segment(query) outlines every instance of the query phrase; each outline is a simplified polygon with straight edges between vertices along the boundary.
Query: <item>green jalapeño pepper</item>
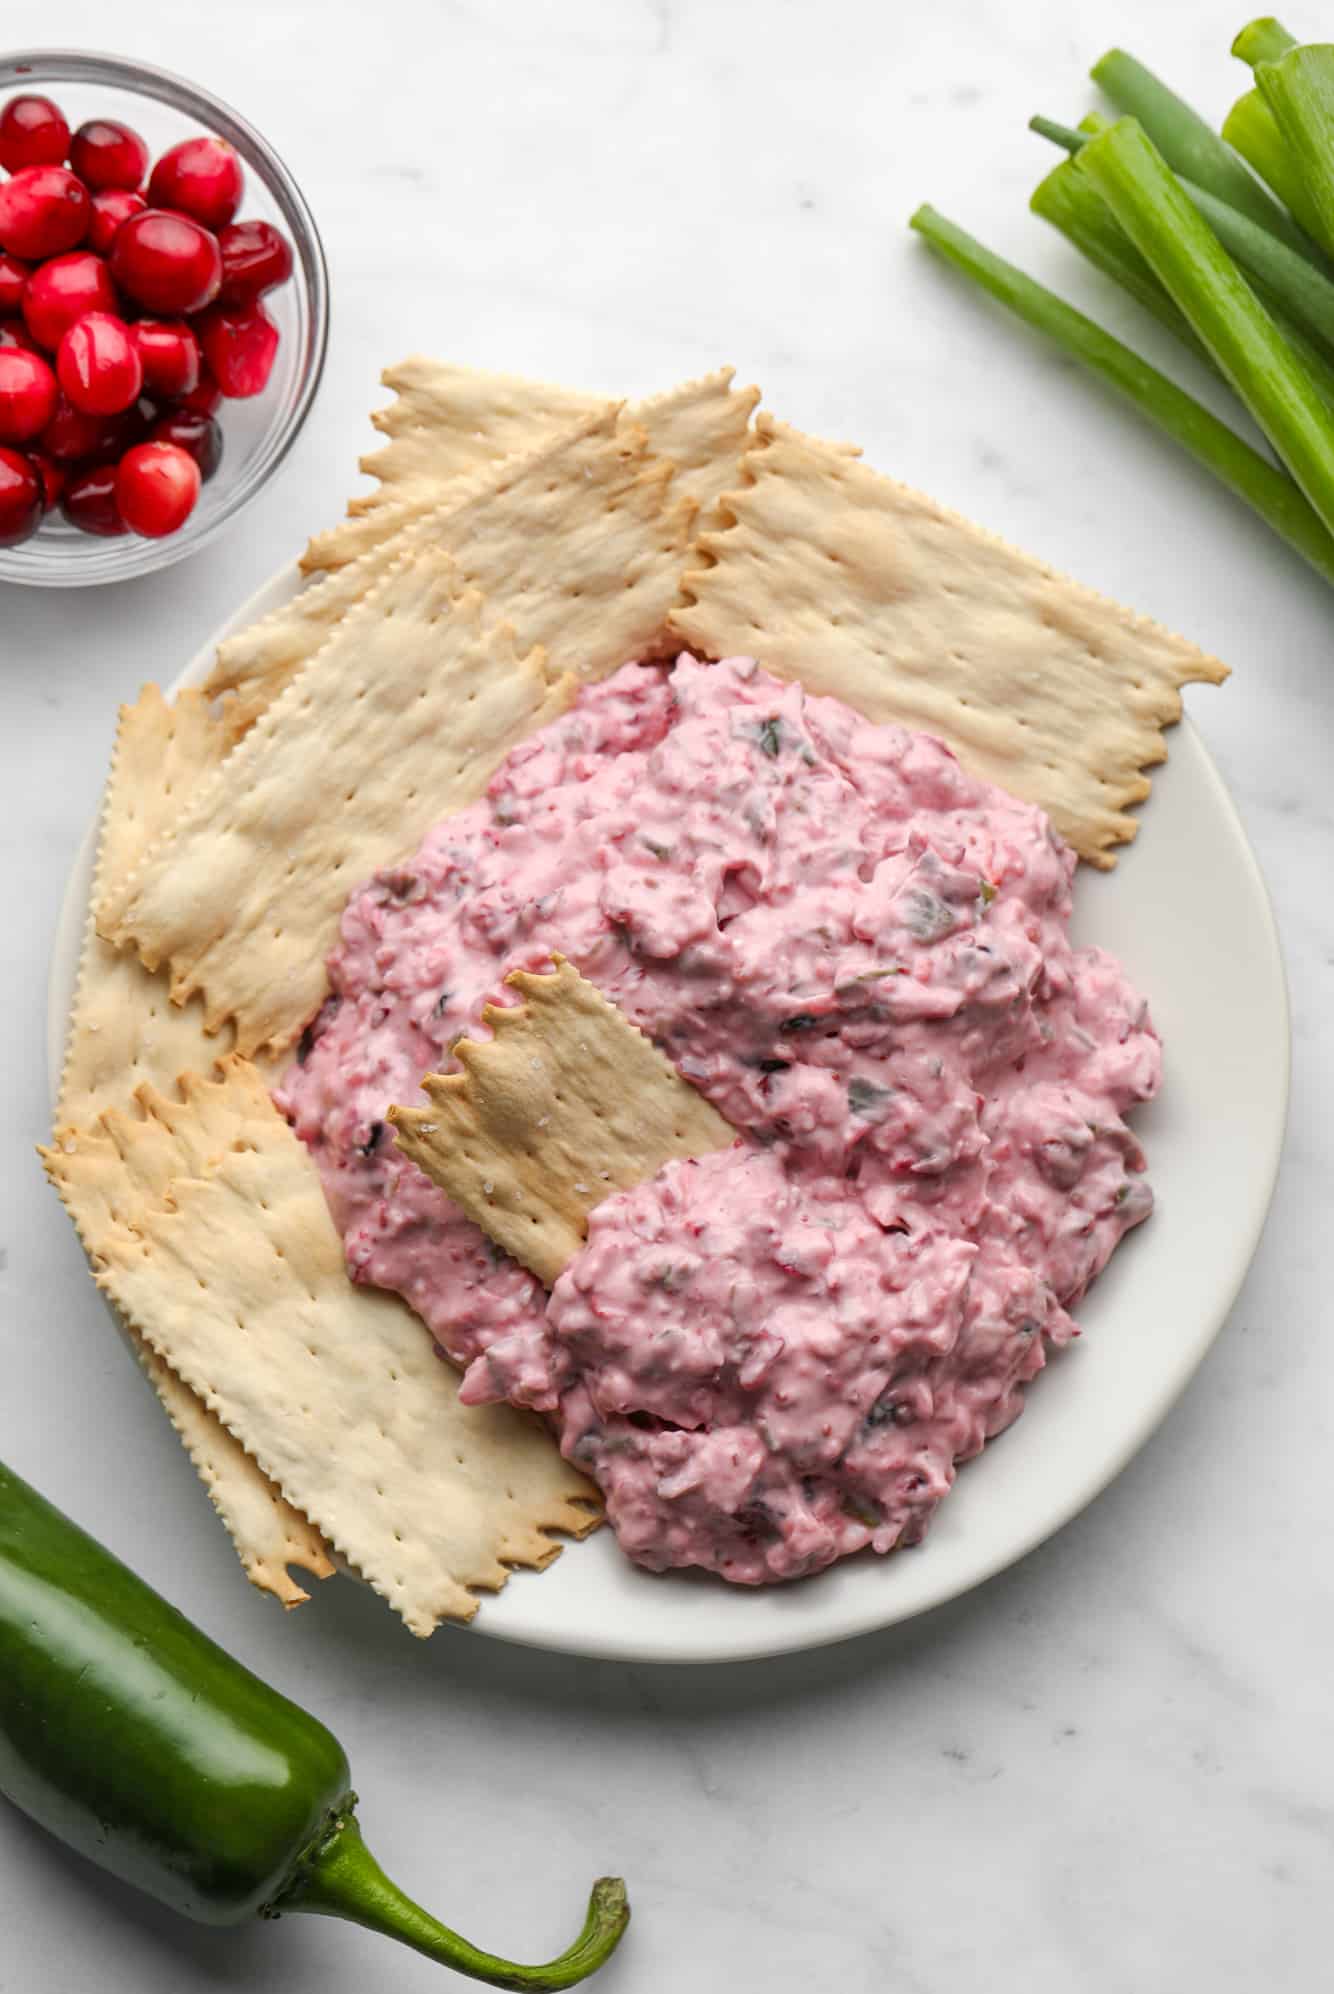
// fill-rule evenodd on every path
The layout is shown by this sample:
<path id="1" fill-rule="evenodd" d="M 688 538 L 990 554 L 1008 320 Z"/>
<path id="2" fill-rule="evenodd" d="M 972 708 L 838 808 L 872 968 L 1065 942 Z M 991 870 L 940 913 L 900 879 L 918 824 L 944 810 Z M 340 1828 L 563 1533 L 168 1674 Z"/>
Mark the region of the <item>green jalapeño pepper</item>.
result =
<path id="1" fill-rule="evenodd" d="M 558 1989 L 575 1985 L 604 1962 L 622 1937 L 629 1915 L 623 1882 L 605 1877 L 594 1885 L 584 1929 L 567 1951 L 545 1965 L 521 1966 L 480 1951 L 416 1906 L 384 1875 L 360 1838 L 346 1754 L 325 1726 L 247 1671 L 90 1537 L 0 1463 L 0 1793 L 89 1859 L 195 1920 L 219 1926 L 304 1910 L 347 1919 L 408 1944 L 428 1957 L 492 1985 L 514 1989 Z"/>

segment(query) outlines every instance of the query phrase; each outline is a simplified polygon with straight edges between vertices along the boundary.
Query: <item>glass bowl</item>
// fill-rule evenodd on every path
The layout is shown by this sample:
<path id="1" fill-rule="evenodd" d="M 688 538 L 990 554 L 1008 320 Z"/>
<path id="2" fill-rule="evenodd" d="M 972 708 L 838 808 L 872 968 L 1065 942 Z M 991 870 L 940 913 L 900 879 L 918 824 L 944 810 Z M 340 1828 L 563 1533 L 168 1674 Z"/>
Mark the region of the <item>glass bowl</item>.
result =
<path id="1" fill-rule="evenodd" d="M 328 336 L 328 277 L 321 241 L 311 212 L 286 166 L 259 133 L 226 105 L 191 83 L 150 66 L 98 54 L 56 50 L 0 54 L 0 105 L 15 92 L 30 90 L 53 96 L 74 130 L 89 117 L 103 116 L 127 122 L 143 135 L 153 160 L 178 139 L 203 132 L 224 138 L 237 150 L 246 170 L 246 186 L 238 219 L 268 219 L 285 233 L 294 248 L 294 276 L 262 300 L 281 335 L 271 378 L 261 396 L 222 402 L 218 414 L 224 445 L 222 461 L 183 529 L 160 540 L 127 535 L 107 540 L 82 533 L 53 511 L 33 537 L 15 548 L 0 549 L 0 581 L 66 587 L 118 581 L 149 573 L 187 556 L 212 539 L 254 497 L 283 461 L 307 417 L 321 378 Z"/>

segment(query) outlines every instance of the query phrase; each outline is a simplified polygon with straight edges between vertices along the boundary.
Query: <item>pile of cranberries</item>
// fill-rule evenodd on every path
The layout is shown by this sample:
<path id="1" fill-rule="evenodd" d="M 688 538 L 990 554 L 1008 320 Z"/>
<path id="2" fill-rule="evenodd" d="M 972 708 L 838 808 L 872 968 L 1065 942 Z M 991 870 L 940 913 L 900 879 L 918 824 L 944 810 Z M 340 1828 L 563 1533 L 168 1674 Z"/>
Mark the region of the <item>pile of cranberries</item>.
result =
<path id="1" fill-rule="evenodd" d="M 72 525 L 96 535 L 166 536 L 181 528 L 221 460 L 223 440 L 215 412 L 222 398 L 256 396 L 268 383 L 280 337 L 261 300 L 293 272 L 292 248 L 278 230 L 263 220 L 235 221 L 244 186 L 236 151 L 216 136 L 193 136 L 169 148 L 149 171 L 149 150 L 136 132 L 115 120 L 91 119 L 74 132 L 49 98 L 24 94 L 8 100 L 0 115 L 0 338 L 0 548 L 24 542 L 57 503 Z"/>

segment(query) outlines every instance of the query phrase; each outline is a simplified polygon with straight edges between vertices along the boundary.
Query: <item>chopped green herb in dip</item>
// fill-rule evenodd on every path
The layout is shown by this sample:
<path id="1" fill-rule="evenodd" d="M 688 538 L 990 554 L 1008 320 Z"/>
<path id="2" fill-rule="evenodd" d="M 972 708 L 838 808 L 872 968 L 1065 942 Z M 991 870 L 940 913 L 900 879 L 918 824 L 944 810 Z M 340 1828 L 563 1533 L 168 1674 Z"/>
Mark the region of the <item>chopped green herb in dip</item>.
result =
<path id="1" fill-rule="evenodd" d="M 308 1030 L 278 1098 L 317 1160 L 354 1277 L 403 1293 L 461 1368 L 469 1402 L 506 1398 L 548 1417 L 566 1454 L 600 1482 L 622 1547 L 646 1567 L 701 1566 L 750 1584 L 802 1576 L 868 1545 L 881 1552 L 919 1540 L 958 1466 L 1015 1418 L 1046 1353 L 1078 1333 L 1069 1311 L 1151 1201 L 1125 1113 L 1157 1088 L 1160 1048 L 1143 1004 L 1110 957 L 1067 940 L 1074 858 L 1039 811 L 964 773 L 946 747 L 775 681 L 749 659 L 704 666 L 684 656 L 674 669 L 629 665 L 507 758 L 483 801 L 437 825 L 414 856 L 353 895 L 329 969 L 334 997 Z M 422 1073 L 451 1067 L 450 1047 L 504 991 L 511 968 L 542 969 L 558 950 L 626 1011 L 739 1130 L 732 1150 L 677 1164 L 595 1208 L 586 1245 L 548 1295 L 378 1134 L 389 1102 L 413 1100 Z"/>

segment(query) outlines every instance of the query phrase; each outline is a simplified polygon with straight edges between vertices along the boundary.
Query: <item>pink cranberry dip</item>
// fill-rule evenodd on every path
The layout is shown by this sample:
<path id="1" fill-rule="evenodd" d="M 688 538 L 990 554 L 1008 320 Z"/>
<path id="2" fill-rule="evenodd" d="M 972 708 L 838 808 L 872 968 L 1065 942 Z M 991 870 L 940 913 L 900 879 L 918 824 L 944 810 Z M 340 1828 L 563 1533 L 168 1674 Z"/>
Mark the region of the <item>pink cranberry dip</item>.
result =
<path id="1" fill-rule="evenodd" d="M 547 1417 L 565 1454 L 599 1482 L 620 1545 L 644 1567 L 700 1566 L 748 1585 L 801 1577 L 868 1546 L 881 1553 L 919 1541 L 958 1468 L 1015 1419 L 1047 1353 L 1079 1334 L 1071 1313 L 1125 1232 L 1152 1209 L 1141 1150 L 1122 1117 L 1157 1090 L 1161 1050 L 1143 1003 L 1112 958 L 1068 943 L 1074 857 L 1040 811 L 965 773 L 945 746 L 772 679 L 750 658 L 704 665 L 684 654 L 673 668 L 628 664 L 507 758 L 482 801 L 436 825 L 413 858 L 353 894 L 329 965 L 332 996 L 307 1030 L 277 1098 L 317 1161 L 354 1279 L 399 1291 L 425 1320 L 473 1402 L 507 1399 Z M 423 1073 L 452 1069 L 450 1047 L 504 991 L 508 971 L 546 967 L 563 953 L 657 1043 L 738 1130 L 733 1149 L 668 1167 L 596 1207 L 586 1245 L 548 1294 L 395 1150 L 383 1118 L 390 1102 L 414 1102 Z"/>

